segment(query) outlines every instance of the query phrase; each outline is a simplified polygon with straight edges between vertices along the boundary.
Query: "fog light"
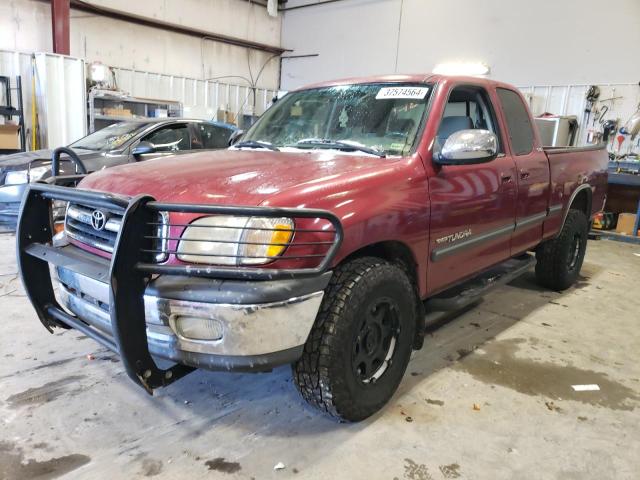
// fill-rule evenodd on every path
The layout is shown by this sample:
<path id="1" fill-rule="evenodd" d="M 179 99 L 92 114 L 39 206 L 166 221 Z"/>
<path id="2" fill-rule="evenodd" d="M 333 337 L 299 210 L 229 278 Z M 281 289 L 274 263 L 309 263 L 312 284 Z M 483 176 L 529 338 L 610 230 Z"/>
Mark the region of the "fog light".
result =
<path id="1" fill-rule="evenodd" d="M 175 331 L 182 337 L 195 340 L 204 340 L 213 341 L 222 339 L 223 335 L 223 324 L 219 320 L 207 318 L 188 316 L 177 316 L 174 320 Z"/>

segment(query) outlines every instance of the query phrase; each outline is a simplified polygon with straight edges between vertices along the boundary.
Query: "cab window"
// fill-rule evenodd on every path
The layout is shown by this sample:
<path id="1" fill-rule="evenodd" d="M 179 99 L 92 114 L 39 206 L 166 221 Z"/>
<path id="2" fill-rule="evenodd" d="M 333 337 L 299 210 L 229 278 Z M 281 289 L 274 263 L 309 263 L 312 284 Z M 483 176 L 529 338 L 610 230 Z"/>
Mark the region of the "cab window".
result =
<path id="1" fill-rule="evenodd" d="M 191 150 L 191 143 L 188 126 L 185 124 L 178 124 L 163 127 L 149 134 L 141 140 L 149 142 L 155 146 L 157 152 L 168 152 L 186 150 Z"/>
<path id="2" fill-rule="evenodd" d="M 503 149 L 500 140 L 500 136 L 492 107 L 488 95 L 482 87 L 466 86 L 454 87 L 449 96 L 436 138 L 436 148 L 439 150 L 444 144 L 449 136 L 458 131 L 470 129 L 479 129 L 488 130 L 492 132 L 497 136 L 499 145 L 498 153 L 502 153 Z"/>
<path id="3" fill-rule="evenodd" d="M 528 112 L 520 96 L 515 92 L 511 90 L 503 88 L 498 88 L 497 93 L 501 103 L 505 118 L 513 152 L 516 155 L 524 155 L 529 153 L 533 150 L 534 142 L 534 135 Z"/>
<path id="4" fill-rule="evenodd" d="M 232 132 L 231 128 L 226 128 L 219 126 L 203 123 L 196 124 L 196 128 L 200 137 L 202 146 L 199 148 L 210 149 L 219 149 L 228 147 L 229 138 Z"/>

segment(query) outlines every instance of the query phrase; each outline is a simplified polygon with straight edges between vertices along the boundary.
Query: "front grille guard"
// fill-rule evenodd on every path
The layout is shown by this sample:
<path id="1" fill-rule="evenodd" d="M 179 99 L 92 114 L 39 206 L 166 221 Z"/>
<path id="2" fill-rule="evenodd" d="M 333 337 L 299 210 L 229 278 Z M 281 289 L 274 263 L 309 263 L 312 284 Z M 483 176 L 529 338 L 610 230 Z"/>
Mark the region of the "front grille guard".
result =
<path id="1" fill-rule="evenodd" d="M 53 332 L 51 327 L 75 328 L 120 355 L 128 376 L 151 394 L 154 389 L 167 385 L 191 372 L 194 368 L 179 364 L 163 370 L 157 366 L 150 354 L 147 339 L 143 295 L 148 282 L 154 274 L 195 276 L 216 278 L 261 280 L 281 278 L 293 278 L 320 274 L 329 268 L 342 242 L 343 232 L 339 219 L 329 212 L 320 210 L 261 207 L 244 207 L 162 203 L 147 195 L 126 198 L 111 194 L 45 184 L 35 183 L 30 185 L 22 204 L 16 233 L 19 271 L 26 293 L 47 331 Z M 273 217 L 287 217 L 295 219 L 321 219 L 333 226 L 333 239 L 325 255 L 315 267 L 288 269 L 245 267 L 220 267 L 205 265 L 161 265 L 148 260 L 150 226 L 157 222 L 158 214 L 164 212 L 176 212 L 209 215 L 231 215 Z M 55 200 L 71 202 L 122 213 L 122 225 L 117 236 L 108 271 L 92 274 L 110 285 L 110 314 L 113 336 L 109 337 L 64 310 L 56 300 L 48 264 L 60 265 L 64 256 L 61 248 L 53 246 L 53 222 L 50 205 Z M 91 265 L 75 266 L 91 271 Z"/>

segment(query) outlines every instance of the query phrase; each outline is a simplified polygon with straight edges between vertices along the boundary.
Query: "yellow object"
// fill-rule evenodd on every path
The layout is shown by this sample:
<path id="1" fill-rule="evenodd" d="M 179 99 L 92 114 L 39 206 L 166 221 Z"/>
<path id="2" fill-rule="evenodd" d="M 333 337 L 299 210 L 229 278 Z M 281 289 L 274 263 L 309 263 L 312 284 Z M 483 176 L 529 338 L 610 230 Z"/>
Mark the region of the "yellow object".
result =
<path id="1" fill-rule="evenodd" d="M 275 227 L 276 230 L 272 232 L 271 241 L 266 253 L 267 257 L 275 257 L 281 254 L 285 249 L 287 245 L 277 245 L 280 244 L 284 244 L 288 243 L 291 239 L 293 232 L 290 226 L 283 224 L 277 224 Z"/>
<path id="2" fill-rule="evenodd" d="M 31 144 L 31 150 L 37 150 L 38 148 L 37 130 L 38 122 L 37 118 L 36 95 L 36 82 L 35 78 L 36 74 L 35 65 L 35 59 L 32 55 L 32 63 L 31 102 L 31 131 L 32 135 Z"/>
<path id="3" fill-rule="evenodd" d="M 595 216 L 593 220 L 592 227 L 595 229 L 602 229 L 604 228 L 603 221 L 603 215 L 604 214 L 600 213 Z"/>

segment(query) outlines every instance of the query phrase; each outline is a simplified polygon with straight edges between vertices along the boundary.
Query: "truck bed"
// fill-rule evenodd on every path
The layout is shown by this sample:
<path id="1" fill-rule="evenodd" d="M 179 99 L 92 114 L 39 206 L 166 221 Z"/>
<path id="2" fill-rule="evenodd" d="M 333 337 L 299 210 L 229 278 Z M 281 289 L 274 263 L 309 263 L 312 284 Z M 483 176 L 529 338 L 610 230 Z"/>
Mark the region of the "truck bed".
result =
<path id="1" fill-rule="evenodd" d="M 599 143 L 599 144 L 584 146 L 546 146 L 542 149 L 549 155 L 554 155 L 562 153 L 569 153 L 586 152 L 595 151 L 606 150 L 606 143 Z"/>
<path id="2" fill-rule="evenodd" d="M 543 149 L 549 159 L 551 192 L 549 206 L 563 205 L 563 215 L 554 217 L 545 222 L 545 238 L 555 235 L 562 225 L 563 219 L 571 202 L 572 196 L 585 184 L 589 185 L 592 193 L 590 210 L 592 215 L 601 210 L 603 206 L 607 189 L 607 177 L 608 155 L 604 142 L 598 145 L 579 147 L 544 147 Z"/>

